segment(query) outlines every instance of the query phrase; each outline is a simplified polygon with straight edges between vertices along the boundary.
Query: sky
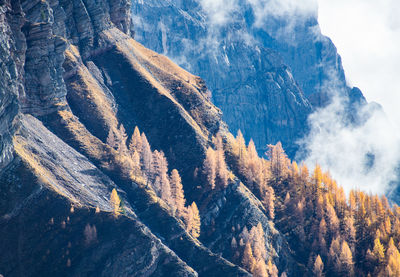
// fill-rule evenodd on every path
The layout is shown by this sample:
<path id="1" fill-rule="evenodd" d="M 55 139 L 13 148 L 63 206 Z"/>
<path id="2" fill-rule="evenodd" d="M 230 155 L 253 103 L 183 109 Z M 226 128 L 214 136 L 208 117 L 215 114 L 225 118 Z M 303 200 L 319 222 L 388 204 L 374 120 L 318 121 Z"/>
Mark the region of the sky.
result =
<path id="1" fill-rule="evenodd" d="M 383 106 L 384 113 L 372 106 L 360 108 L 357 113 L 367 120 L 358 127 L 348 126 L 345 122 L 344 99 L 340 98 L 340 93 L 332 93 L 335 97 L 332 104 L 313 113 L 309 118 L 311 129 L 310 133 L 299 143 L 309 154 L 304 162 L 310 166 L 316 163 L 329 170 L 332 175 L 344 188 L 346 192 L 355 188 L 368 192 L 380 194 L 390 191 L 400 184 L 397 176 L 400 163 L 400 14 L 400 2 L 396 0 L 318 0 L 319 6 L 318 14 L 320 27 L 323 34 L 331 38 L 342 58 L 343 65 L 349 85 L 359 87 L 369 102 L 377 102 Z M 333 88 L 327 83 L 325 89 Z"/>
<path id="2" fill-rule="evenodd" d="M 363 92 L 368 101 L 374 101 L 380 103 L 388 116 L 400 128 L 400 4 L 400 0 L 319 0 L 319 22 L 323 33 L 331 38 L 342 57 L 344 67 L 349 84 L 359 87 Z"/>

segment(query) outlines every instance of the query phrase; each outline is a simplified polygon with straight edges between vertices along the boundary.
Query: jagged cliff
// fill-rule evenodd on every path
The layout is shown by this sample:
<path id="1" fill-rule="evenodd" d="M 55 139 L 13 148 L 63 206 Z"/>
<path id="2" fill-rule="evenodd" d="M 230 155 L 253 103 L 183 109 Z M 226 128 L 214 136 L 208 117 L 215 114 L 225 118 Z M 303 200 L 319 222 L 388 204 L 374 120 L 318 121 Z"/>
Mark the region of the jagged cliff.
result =
<path id="1" fill-rule="evenodd" d="M 245 227 L 249 229 L 261 222 L 265 235 L 267 256 L 273 260 L 281 272 L 299 272 L 284 237 L 275 229 L 260 201 L 234 175 L 227 188 L 212 195 L 212 202 L 201 188 L 205 186 L 195 174 L 201 168 L 207 147 L 213 145 L 212 138 L 218 132 L 225 138 L 230 136 L 226 125 L 221 118 L 221 112 L 209 101 L 204 81 L 180 68 L 165 57 L 147 49 L 131 38 L 132 28 L 129 1 L 123 0 L 46 0 L 6 0 L 0 2 L 0 71 L 0 132 L 1 136 L 0 191 L 0 274 L 10 276 L 249 276 L 248 272 L 230 261 L 232 228 L 239 232 Z M 132 178 L 126 165 L 117 151 L 105 143 L 110 130 L 119 128 L 121 122 L 130 135 L 135 125 L 145 132 L 153 148 L 163 150 L 171 167 L 178 169 L 182 176 L 186 197 L 190 203 L 195 199 L 198 204 L 202 221 L 202 232 L 198 241 L 185 231 L 182 221 L 173 215 L 164 202 L 148 187 Z M 112 216 L 109 198 L 114 187 L 124 202 L 125 215 L 116 218 Z M 268 78 L 292 80 L 287 70 L 282 66 L 280 75 L 270 74 Z M 293 84 L 293 92 L 298 88 Z"/>
<path id="2" fill-rule="evenodd" d="M 332 95 L 332 91 L 337 91 L 351 102 L 366 102 L 359 89 L 352 89 L 347 86 L 340 56 L 331 40 L 321 34 L 317 19 L 317 2 L 311 12 L 300 4 L 286 4 L 275 0 L 249 1 L 232 1 L 228 3 L 195 0 L 187 1 L 147 1 L 133 0 L 132 15 L 135 22 L 135 38 L 146 46 L 171 58 L 183 67 L 204 78 L 212 94 L 212 100 L 223 112 L 223 118 L 228 124 L 232 132 L 236 133 L 239 129 L 243 132 L 247 141 L 251 138 L 255 141 L 260 153 L 264 153 L 267 144 L 281 141 L 290 156 L 294 156 L 298 146 L 295 142 L 308 132 L 307 117 L 315 108 L 326 105 Z M 310 1 L 303 6 L 310 6 Z M 350 109 L 350 116 L 355 112 Z"/>

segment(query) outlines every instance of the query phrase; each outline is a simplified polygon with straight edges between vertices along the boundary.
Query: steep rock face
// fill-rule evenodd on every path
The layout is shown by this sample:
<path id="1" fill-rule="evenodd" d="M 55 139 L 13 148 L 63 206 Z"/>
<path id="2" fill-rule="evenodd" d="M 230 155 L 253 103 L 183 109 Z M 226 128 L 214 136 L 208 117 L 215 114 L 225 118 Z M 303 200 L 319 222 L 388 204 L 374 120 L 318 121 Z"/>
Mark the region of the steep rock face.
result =
<path id="1" fill-rule="evenodd" d="M 13 150 L 11 141 L 18 124 L 14 120 L 19 110 L 17 99 L 18 95 L 24 93 L 24 88 L 22 82 L 22 76 L 20 73 L 23 63 L 23 58 L 21 54 L 25 45 L 18 43 L 18 38 L 21 32 L 15 31 L 22 26 L 21 14 L 12 11 L 11 3 L 1 3 L 0 8 L 0 77 L 0 154 L 0 171 L 13 159 L 12 154 Z"/>
<path id="2" fill-rule="evenodd" d="M 66 89 L 63 80 L 63 72 L 64 52 L 68 44 L 66 38 L 81 46 L 83 55 L 88 56 L 94 45 L 98 43 L 95 38 L 95 33 L 116 26 L 128 34 L 131 32 L 129 1 L 84 1 L 80 0 L 68 1 L 57 0 L 49 1 L 38 1 L 16 1 L 15 5 L 25 13 L 25 24 L 23 30 L 27 46 L 26 56 L 24 69 L 25 73 L 26 95 L 21 101 L 23 111 L 29 113 L 40 116 L 58 110 L 66 95 Z"/>
<path id="3" fill-rule="evenodd" d="M 244 227 L 250 229 L 260 223 L 265 233 L 265 237 L 270 238 L 266 242 L 267 259 L 273 260 L 280 272 L 285 272 L 290 276 L 301 275 L 302 270 L 296 263 L 291 255 L 290 250 L 284 237 L 274 227 L 273 222 L 265 215 L 267 214 L 264 207 L 258 199 L 241 183 L 238 181 L 225 190 L 214 194 L 206 201 L 203 202 L 206 207 L 202 210 L 208 211 L 202 216 L 202 225 L 205 230 L 201 235 L 202 242 L 214 252 L 219 253 L 223 256 L 238 263 L 237 250 L 232 248 L 232 239 L 238 240 Z"/>
<path id="4" fill-rule="evenodd" d="M 51 0 L 45 1 L 16 1 L 0 5 L 5 8 L 4 26 L 9 29 L 1 43 L 6 53 L 0 57 L 10 65 L 0 79 L 7 86 L 0 99 L 3 106 L 2 129 L 2 156 L 8 157 L 0 176 L 0 233 L 8 242 L 0 246 L 0 273 L 9 276 L 75 276 L 91 274 L 105 276 L 161 276 L 168 273 L 174 276 L 250 276 L 245 270 L 228 261 L 227 242 L 232 236 L 225 232 L 233 225 L 226 213 L 214 214 L 218 220 L 224 221 L 214 234 L 219 239 L 204 237 L 199 241 L 186 232 L 182 221 L 174 216 L 168 206 L 145 185 L 133 179 L 126 164 L 120 154 L 105 143 L 108 132 L 123 123 L 130 134 L 136 124 L 146 133 L 153 148 L 165 151 L 171 168 L 177 168 L 182 175 L 188 202 L 197 201 L 204 224 L 202 232 L 209 233 L 212 227 L 207 222 L 214 207 L 207 205 L 207 196 L 202 194 L 203 183 L 195 175 L 201 168 L 207 147 L 212 145 L 212 137 L 218 132 L 228 135 L 227 127 L 221 119 L 221 112 L 209 101 L 204 81 L 173 64 L 170 60 L 147 49 L 132 39 L 128 1 Z M 242 186 L 232 182 L 227 189 L 223 207 L 234 207 L 239 200 L 245 202 L 234 210 L 241 228 L 254 226 L 261 220 L 266 234 L 271 234 L 272 227 L 259 204 L 249 198 L 255 197 Z M 112 188 L 116 188 L 124 203 L 125 214 L 115 220 L 110 214 L 111 207 L 109 199 Z M 275 250 L 274 260 L 290 259 L 289 250 L 283 241 Z M 279 262 L 280 270 L 292 270 L 290 263 Z M 267 249 L 272 249 L 274 243 L 266 236 Z M 215 255 L 207 246 L 223 255 Z"/>
<path id="5" fill-rule="evenodd" d="M 221 6 L 202 3 L 202 1 L 141 1 L 133 0 L 132 14 L 135 25 L 135 38 L 147 47 L 168 56 L 185 68 L 204 78 L 212 92 L 212 100 L 223 112 L 223 117 L 234 134 L 239 128 L 248 140 L 252 137 L 262 154 L 267 144 L 282 141 L 287 152 L 293 156 L 297 149 L 296 141 L 307 133 L 307 117 L 313 110 L 311 104 L 315 107 L 327 104 L 333 91 L 339 91 L 353 101 L 364 101 L 362 94 L 353 94 L 351 89 L 347 87 L 340 57 L 331 41 L 321 34 L 316 17 L 316 13 L 298 14 L 291 14 L 280 11 L 284 14 L 279 16 L 270 13 L 260 16 L 260 11 L 268 10 L 267 6 L 271 4 L 271 9 L 277 5 L 269 3 L 274 1 L 232 1 L 232 5 Z M 254 3 L 261 3 L 260 8 Z"/>

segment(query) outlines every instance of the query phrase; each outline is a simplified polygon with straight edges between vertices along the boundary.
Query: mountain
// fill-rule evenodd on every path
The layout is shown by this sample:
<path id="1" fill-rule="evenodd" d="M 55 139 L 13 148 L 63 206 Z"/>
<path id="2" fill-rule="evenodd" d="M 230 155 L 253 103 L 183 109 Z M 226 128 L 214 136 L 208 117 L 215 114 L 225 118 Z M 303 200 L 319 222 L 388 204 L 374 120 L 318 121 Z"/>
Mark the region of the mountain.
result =
<path id="1" fill-rule="evenodd" d="M 218 132 L 224 136 L 229 134 L 220 112 L 208 99 L 204 81 L 180 68 L 164 57 L 145 48 L 131 38 L 130 2 L 124 0 L 108 1 L 77 0 L 71 1 L 13 1 L 1 1 L 0 27 L 1 91 L 0 95 L 1 111 L 0 234 L 2 241 L 0 248 L 0 273 L 6 276 L 83 276 L 90 275 L 113 276 L 222 276 L 250 276 L 245 270 L 222 257 L 221 253 L 229 252 L 233 228 L 251 228 L 260 222 L 268 239 L 264 245 L 279 268 L 291 271 L 296 267 L 286 242 L 280 233 L 275 231 L 260 201 L 236 178 L 232 178 L 227 189 L 213 195 L 213 201 L 201 193 L 204 183 L 194 175 L 202 166 L 208 146 L 214 145 L 211 138 Z M 200 209 L 202 236 L 200 242 L 188 231 L 182 219 L 178 218 L 149 185 L 132 175 L 132 159 L 106 143 L 109 135 L 121 129 L 123 123 L 128 134 L 132 134 L 136 125 L 145 133 L 153 149 L 163 151 L 168 160 L 170 170 L 177 168 L 181 174 L 188 206 L 195 200 Z M 109 197 L 114 188 L 119 196 L 123 215 L 113 216 L 114 207 Z M 215 230 L 215 221 L 219 227 Z"/>
<path id="2" fill-rule="evenodd" d="M 124 0 L 0 0 L 0 228 L 0 276 L 13 276 L 324 276 L 399 276 L 400 212 L 398 206 L 390 207 L 387 198 L 352 190 L 348 198 L 332 178 L 318 166 L 310 172 L 306 166 L 299 166 L 288 158 L 280 143 L 268 146 L 268 160 L 259 157 L 254 140 L 247 143 L 240 131 L 236 137 L 231 134 L 220 110 L 212 103 L 205 81 L 183 69 L 163 55 L 148 49 L 134 39 L 130 1 Z M 287 95 L 297 105 L 310 108 L 309 103 L 275 50 L 259 48 L 263 57 L 259 64 L 275 81 L 270 83 L 277 89 L 264 92 L 266 98 L 283 100 Z M 191 6 L 190 2 L 180 1 L 180 5 Z"/>
<path id="3" fill-rule="evenodd" d="M 341 96 L 350 99 L 350 103 L 366 103 L 362 93 L 356 88 L 351 88 L 347 86 L 340 56 L 331 40 L 321 34 L 317 19 L 317 3 L 311 1 L 295 4 L 289 1 L 229 1 L 229 3 L 192 0 L 186 1 L 150 1 L 132 0 L 132 14 L 135 27 L 135 39 L 142 43 L 147 47 L 168 56 L 184 68 L 202 77 L 211 91 L 213 103 L 223 111 L 223 117 L 234 134 L 240 129 L 248 142 L 252 138 L 258 147 L 260 153 L 264 153 L 268 144 L 281 141 L 288 154 L 293 158 L 298 148 L 296 141 L 306 135 L 308 130 L 307 118 L 316 108 L 327 105 L 334 91 L 338 91 Z M 291 10 L 287 10 L 291 5 L 296 6 Z M 350 116 L 356 112 L 350 110 Z"/>

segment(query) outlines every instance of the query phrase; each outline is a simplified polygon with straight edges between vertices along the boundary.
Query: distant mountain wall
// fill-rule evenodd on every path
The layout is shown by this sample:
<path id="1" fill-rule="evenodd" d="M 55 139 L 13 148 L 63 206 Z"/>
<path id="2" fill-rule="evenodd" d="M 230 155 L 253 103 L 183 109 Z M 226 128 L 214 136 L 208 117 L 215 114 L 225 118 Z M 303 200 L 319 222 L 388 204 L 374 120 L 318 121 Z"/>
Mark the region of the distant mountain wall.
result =
<path id="1" fill-rule="evenodd" d="M 290 7 L 285 6 L 286 1 L 218 1 L 211 2 L 198 0 L 180 1 L 148 1 L 132 0 L 132 15 L 135 28 L 135 38 L 149 48 L 168 56 L 184 68 L 203 78 L 212 93 L 212 100 L 223 112 L 223 117 L 234 134 L 239 129 L 244 133 L 246 140 L 253 139 L 262 154 L 267 144 L 281 141 L 291 157 L 297 150 L 296 141 L 308 132 L 307 117 L 314 109 L 327 104 L 332 90 L 337 90 L 355 102 L 364 101 L 362 94 L 347 87 L 340 56 L 330 39 L 322 35 L 317 20 L 316 3 L 311 2 L 308 8 L 298 6 Z"/>

